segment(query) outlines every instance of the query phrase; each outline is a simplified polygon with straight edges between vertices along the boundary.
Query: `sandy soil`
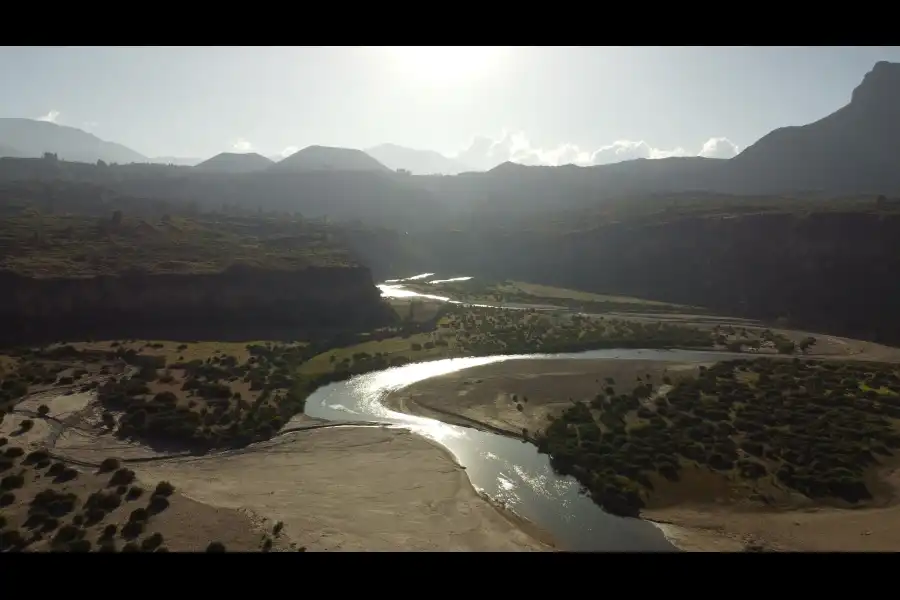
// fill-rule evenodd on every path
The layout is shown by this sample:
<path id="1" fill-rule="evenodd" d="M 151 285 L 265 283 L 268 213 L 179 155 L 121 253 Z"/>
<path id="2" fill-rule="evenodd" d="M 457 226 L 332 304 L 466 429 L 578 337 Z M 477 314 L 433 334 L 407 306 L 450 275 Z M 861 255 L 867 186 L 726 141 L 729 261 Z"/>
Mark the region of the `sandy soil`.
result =
<path id="1" fill-rule="evenodd" d="M 544 428 L 550 415 L 561 412 L 574 401 L 589 400 L 609 386 L 618 393 L 632 390 L 640 377 L 657 387 L 663 384 L 663 376 L 675 383 L 679 378 L 695 374 L 698 365 L 646 360 L 536 360 L 532 361 L 511 361 L 481 366 L 423 381 L 393 393 L 384 402 L 391 409 L 462 425 L 476 426 L 485 425 L 496 431 L 520 437 L 524 428 L 533 433 Z M 605 378 L 613 378 L 611 385 Z"/>
<path id="2" fill-rule="evenodd" d="M 152 532 L 162 533 L 170 550 L 202 550 L 211 540 L 220 540 L 230 549 L 258 550 L 263 530 L 270 532 L 275 522 L 283 520 L 284 527 L 274 549 L 297 547 L 319 550 L 419 550 L 460 551 L 553 550 L 545 537 L 478 496 L 464 472 L 443 449 L 405 431 L 376 428 L 345 427 L 314 429 L 287 434 L 241 450 L 199 457 L 171 457 L 137 444 L 121 441 L 103 432 L 94 395 L 46 392 L 24 399 L 0 426 L 0 434 L 27 451 L 43 447 L 64 458 L 95 464 L 110 456 L 135 461 L 127 464 L 146 483 L 167 480 L 175 484 L 179 497 L 165 513 L 153 518 Z M 103 483 L 82 466 L 82 475 L 67 490 L 85 497 Z M 4 515 L 12 514 L 16 523 L 24 519 L 25 504 L 4 508 Z M 292 426 L 321 426 L 320 420 L 304 417 L 292 421 Z M 51 420 L 29 415 L 41 404 L 49 406 Z M 16 435 L 19 423 L 27 417 L 35 421 L 32 430 Z M 22 497 L 30 498 L 40 489 L 29 490 L 38 483 L 30 482 Z M 99 526 L 118 521 L 118 510 Z"/>
<path id="3" fill-rule="evenodd" d="M 548 415 L 566 408 L 570 399 L 588 399 L 608 385 L 604 378 L 613 377 L 617 393 L 620 387 L 632 388 L 638 375 L 659 386 L 664 374 L 674 381 L 679 377 L 693 374 L 697 364 L 649 361 L 569 360 L 545 361 L 512 361 L 482 366 L 420 382 L 390 395 L 385 403 L 392 408 L 453 423 L 521 435 L 522 427 L 533 431 L 544 426 Z M 656 523 L 673 544 L 686 551 L 743 551 L 751 549 L 786 551 L 900 551 L 900 505 L 892 504 L 900 498 L 900 469 L 891 468 L 882 473 L 881 479 L 894 491 L 889 506 L 862 509 L 810 508 L 777 512 L 745 503 L 691 504 L 642 511 L 643 517 Z M 860 341 L 829 337 L 819 348 L 822 357 L 896 362 L 899 350 Z M 524 408 L 518 411 L 513 395 Z"/>
<path id="4" fill-rule="evenodd" d="M 150 517 L 137 543 L 153 533 L 160 533 L 163 537 L 163 544 L 171 551 L 203 551 L 211 541 L 221 541 L 229 551 L 252 551 L 260 548 L 264 530 L 246 515 L 232 509 L 212 507 L 187 498 L 177 492 L 168 498 L 170 504 L 165 510 Z M 6 529 L 17 529 L 29 539 L 34 531 L 24 526 L 28 513 L 29 502 L 40 490 L 51 489 L 56 492 L 76 494 L 79 508 L 91 493 L 104 490 L 112 492 L 108 485 L 110 474 L 99 474 L 91 470 L 80 469 L 76 479 L 63 483 L 54 483 L 54 477 L 31 466 L 22 466 L 20 457 L 11 472 L 22 472 L 26 481 L 24 487 L 14 490 L 15 502 L 3 508 L 3 515 L 8 521 Z M 125 501 L 97 524 L 85 526 L 85 538 L 96 547 L 104 527 L 111 524 L 117 525 L 119 529 L 128 522 L 130 513 L 135 509 L 145 507 L 157 481 L 140 479 L 133 484 L 142 488 L 145 492 L 135 500 Z M 27 548 L 31 551 L 49 550 L 52 531 L 44 534 Z M 59 519 L 59 526 L 69 523 L 82 511 L 77 508 L 69 514 Z M 120 534 L 115 536 L 116 547 L 121 550 L 126 541 Z"/>
<path id="5" fill-rule="evenodd" d="M 445 451 L 408 432 L 381 428 L 342 427 L 318 429 L 291 434 L 238 451 L 206 457 L 137 464 L 133 466 L 144 478 L 169 480 L 185 494 L 201 502 L 232 508 L 242 507 L 284 523 L 284 534 L 293 542 L 312 551 L 398 551 L 506 551 L 551 549 L 525 533 L 514 523 L 476 494 L 464 472 Z"/>

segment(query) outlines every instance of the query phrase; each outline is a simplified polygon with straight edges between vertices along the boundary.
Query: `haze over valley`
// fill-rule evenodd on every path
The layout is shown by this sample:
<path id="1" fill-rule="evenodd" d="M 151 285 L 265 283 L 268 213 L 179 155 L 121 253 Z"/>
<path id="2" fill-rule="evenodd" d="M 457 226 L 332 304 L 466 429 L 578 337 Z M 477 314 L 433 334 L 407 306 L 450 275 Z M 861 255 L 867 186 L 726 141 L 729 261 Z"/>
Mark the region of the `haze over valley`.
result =
<path id="1" fill-rule="evenodd" d="M 897 550 L 900 389 L 900 171 L 900 54 L 893 48 L 544 48 L 402 47 L 326 48 L 5 48 L 0 57 L 11 82 L 0 103 L 0 551 L 544 551 Z"/>

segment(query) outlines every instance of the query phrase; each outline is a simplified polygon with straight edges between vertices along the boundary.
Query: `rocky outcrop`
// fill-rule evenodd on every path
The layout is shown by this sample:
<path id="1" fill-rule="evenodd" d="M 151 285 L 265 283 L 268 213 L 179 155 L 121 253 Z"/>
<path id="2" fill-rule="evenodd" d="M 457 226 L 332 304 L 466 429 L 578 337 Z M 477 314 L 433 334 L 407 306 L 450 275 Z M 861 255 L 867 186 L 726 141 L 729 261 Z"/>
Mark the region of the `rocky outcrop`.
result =
<path id="1" fill-rule="evenodd" d="M 368 269 L 360 267 L 322 267 L 291 271 L 234 266 L 220 273 L 208 274 L 129 274 L 73 279 L 61 278 L 35 279 L 8 272 L 0 273 L 0 342 L 14 343 L 102 338 L 226 339 L 303 339 L 326 332 L 369 329 L 392 322 L 393 311 L 382 302 Z"/>

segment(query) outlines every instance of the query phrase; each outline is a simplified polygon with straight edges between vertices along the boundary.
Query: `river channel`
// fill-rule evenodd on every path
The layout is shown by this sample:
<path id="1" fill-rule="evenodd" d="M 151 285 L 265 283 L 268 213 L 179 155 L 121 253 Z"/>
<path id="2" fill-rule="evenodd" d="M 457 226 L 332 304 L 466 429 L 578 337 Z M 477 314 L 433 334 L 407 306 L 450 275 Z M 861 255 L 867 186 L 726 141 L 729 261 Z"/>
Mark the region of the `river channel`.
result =
<path id="1" fill-rule="evenodd" d="M 466 470 L 470 481 L 476 489 L 550 535 L 562 551 L 620 551 L 663 552 L 676 550 L 653 524 L 639 519 L 617 517 L 604 512 L 586 495 L 580 492 L 580 486 L 573 478 L 554 474 L 546 455 L 540 454 L 534 445 L 509 437 L 389 410 L 381 402 L 390 393 L 420 381 L 477 366 L 506 361 L 569 359 L 615 359 L 690 362 L 709 362 L 734 356 L 727 353 L 698 351 L 635 349 L 624 350 L 606 349 L 572 354 L 505 355 L 448 359 L 415 363 L 371 373 L 322 387 L 308 398 L 305 413 L 312 417 L 338 421 L 378 422 L 408 429 L 445 447 Z M 410 296 L 416 293 L 403 289 L 402 280 L 391 280 L 380 286 L 384 295 Z M 424 296 L 453 302 L 448 298 L 435 294 Z M 412 279 L 424 279 L 434 274 L 424 274 Z"/>

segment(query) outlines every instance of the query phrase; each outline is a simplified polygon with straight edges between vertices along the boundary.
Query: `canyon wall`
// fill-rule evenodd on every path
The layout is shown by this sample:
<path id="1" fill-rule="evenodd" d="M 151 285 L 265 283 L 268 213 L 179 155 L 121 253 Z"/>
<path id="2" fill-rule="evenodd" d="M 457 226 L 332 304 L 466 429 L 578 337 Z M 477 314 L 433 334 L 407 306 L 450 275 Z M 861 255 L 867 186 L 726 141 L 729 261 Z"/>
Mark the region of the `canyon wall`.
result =
<path id="1" fill-rule="evenodd" d="M 312 267 L 299 270 L 280 270 L 233 266 L 219 273 L 207 274 L 154 274 L 134 272 L 120 275 L 83 278 L 31 278 L 9 272 L 0 273 L 0 343 L 110 338 L 203 339 L 304 339 L 327 332 L 369 329 L 391 323 L 394 312 L 382 302 L 368 269 L 361 267 Z"/>
<path id="2" fill-rule="evenodd" d="M 377 277 L 427 271 L 503 279 L 516 279 L 612 294 L 632 295 L 649 299 L 704 306 L 720 313 L 787 322 L 791 325 L 900 345 L 900 277 L 900 214 L 856 212 L 824 212 L 805 215 L 780 213 L 715 217 L 688 217 L 637 223 L 613 223 L 571 232 L 533 231 L 438 231 L 398 236 L 370 235 L 348 240 L 358 256 L 370 266 Z"/>

